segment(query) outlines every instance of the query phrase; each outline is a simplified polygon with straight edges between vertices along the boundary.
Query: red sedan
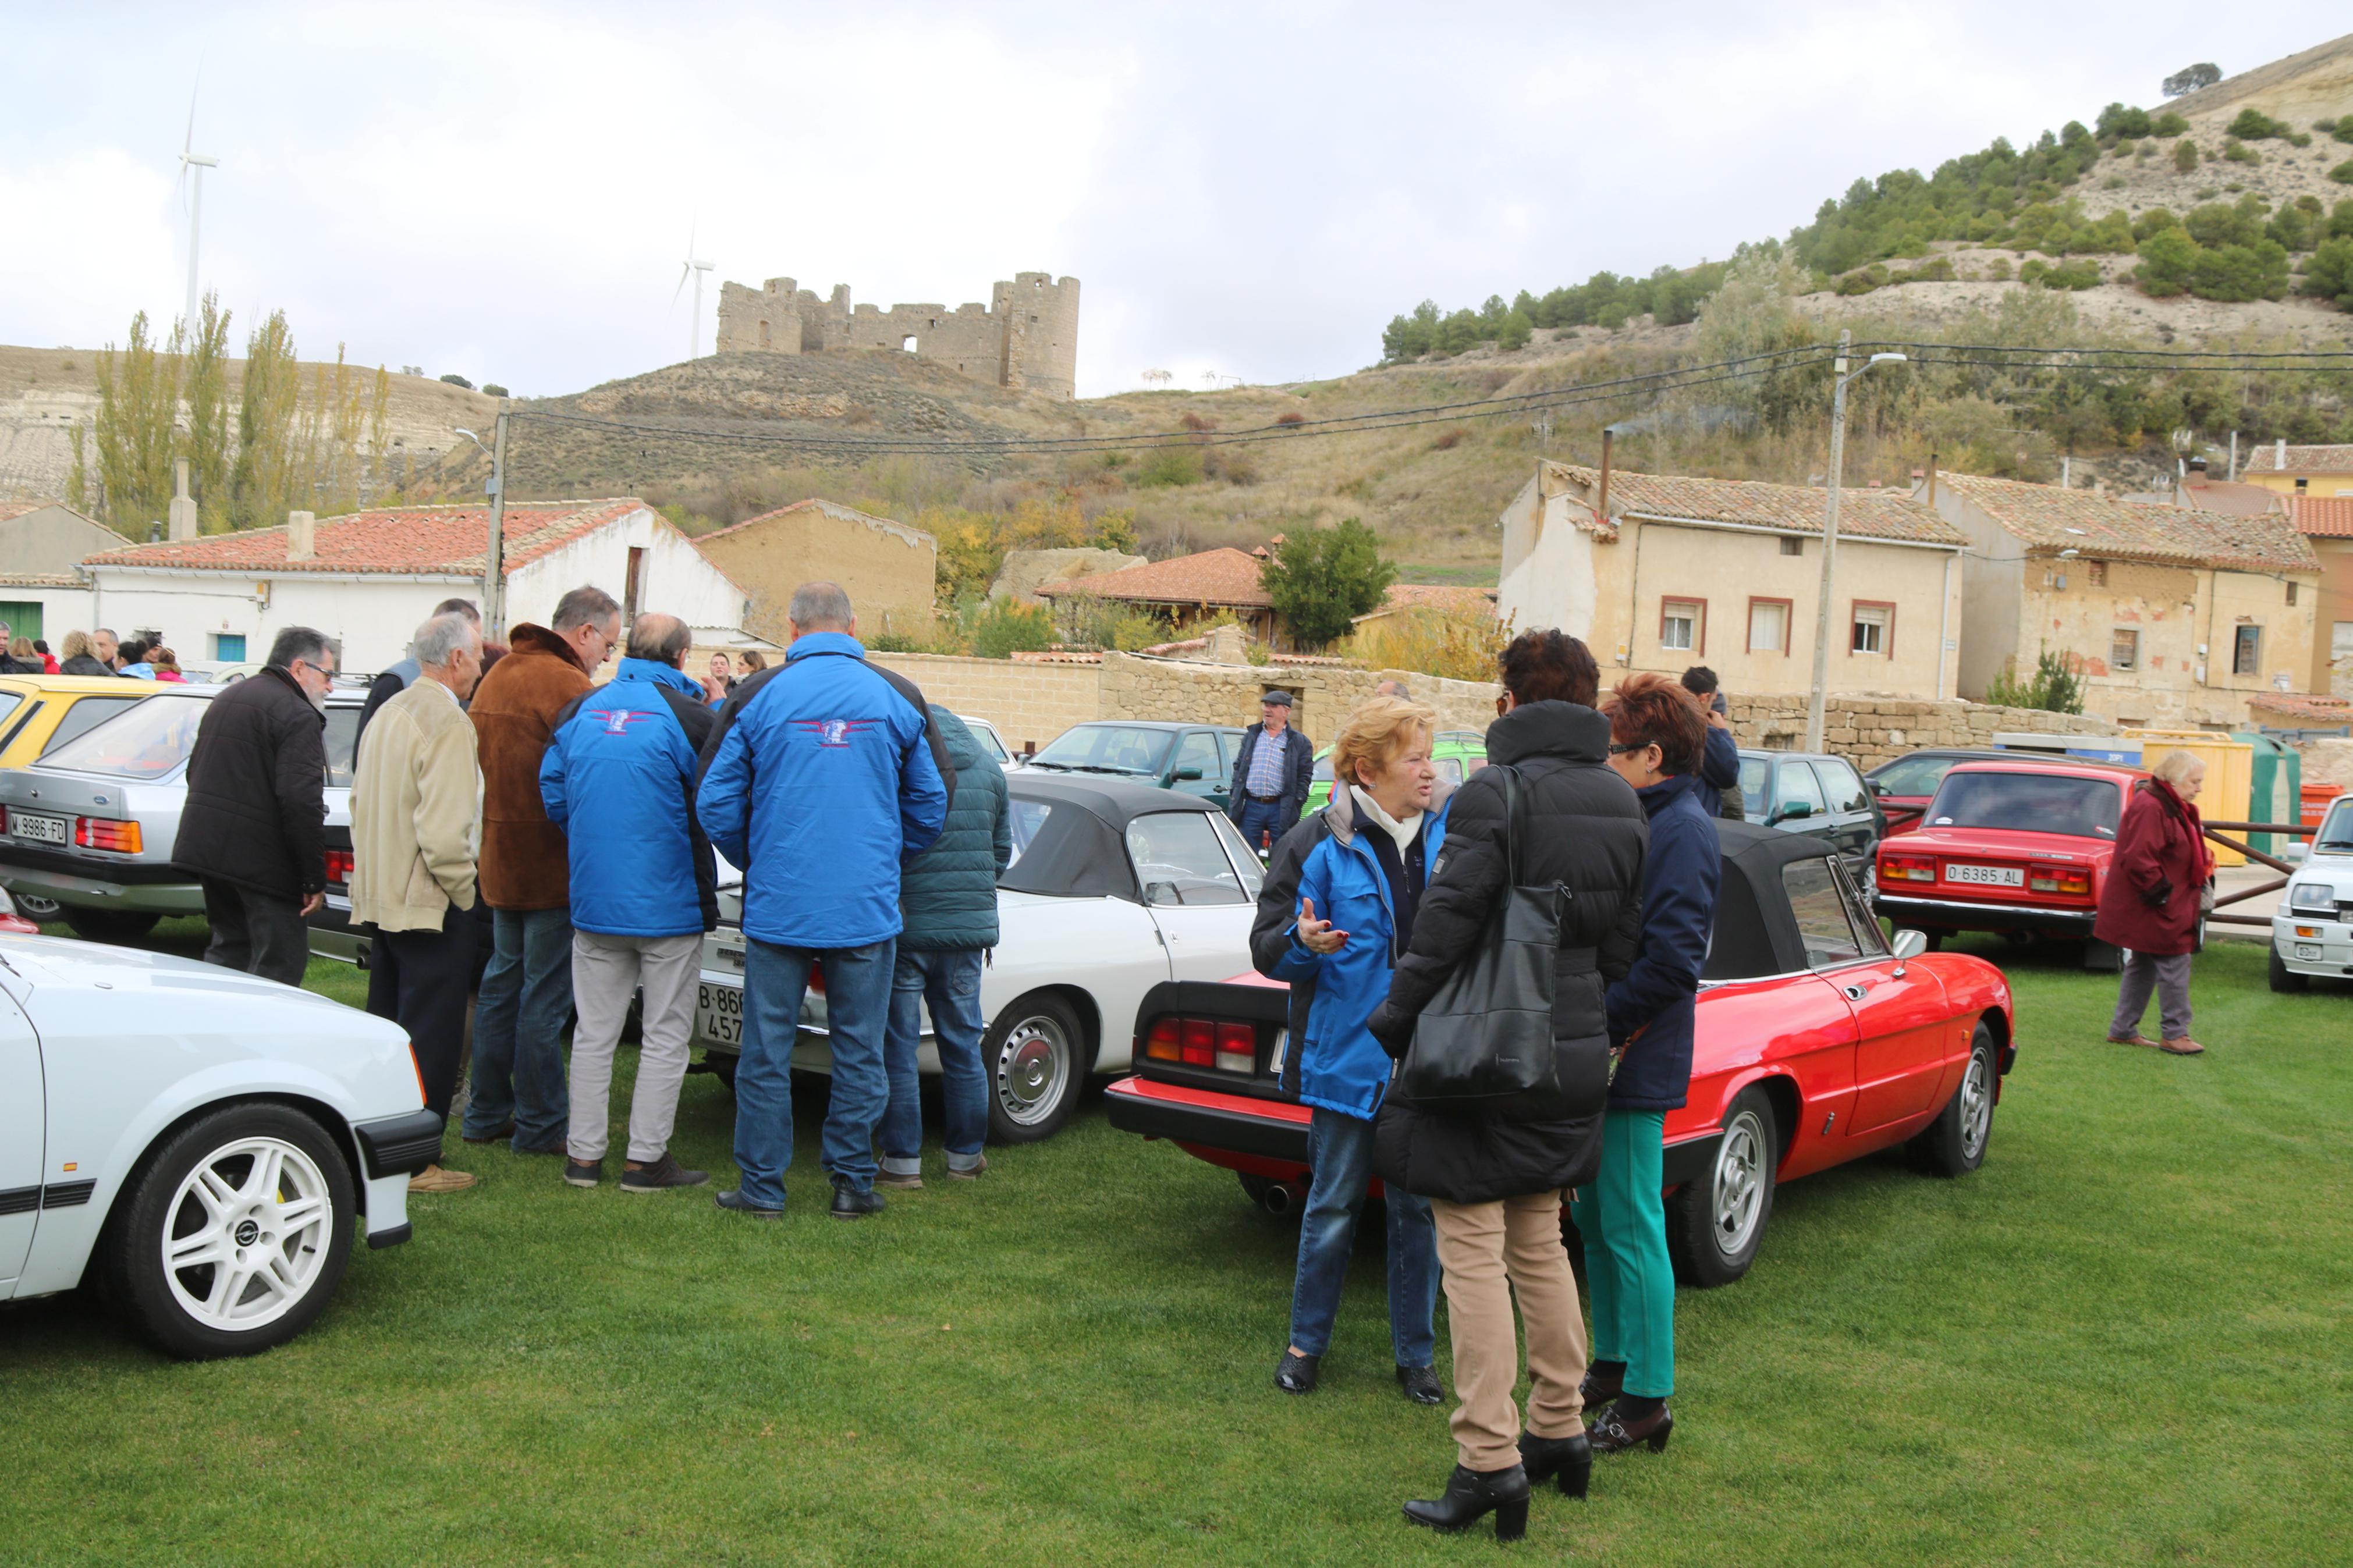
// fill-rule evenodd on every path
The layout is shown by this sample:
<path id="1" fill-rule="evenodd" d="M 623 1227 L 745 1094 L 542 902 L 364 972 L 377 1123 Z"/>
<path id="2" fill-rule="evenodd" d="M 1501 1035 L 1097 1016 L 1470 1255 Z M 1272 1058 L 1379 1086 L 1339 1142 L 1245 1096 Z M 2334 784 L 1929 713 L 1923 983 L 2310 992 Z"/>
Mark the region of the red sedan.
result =
<path id="1" fill-rule="evenodd" d="M 1681 1277 L 1696 1285 L 1725 1284 L 1747 1271 L 1767 1232 L 1776 1184 L 1905 1143 L 1935 1173 L 1957 1176 L 1982 1163 L 2001 1083 L 2015 1057 L 2010 994 L 1999 969 L 1957 952 L 1925 955 L 1918 932 L 1899 931 L 1892 947 L 1831 844 L 1745 824 L 1719 823 L 1725 867 L 1715 935 L 1698 1001 L 1693 1079 L 1686 1106 L 1665 1119 L 1669 1237 Z M 1148 995 L 1137 1020 L 1136 1075 L 1112 1084 L 1105 1100 L 1113 1126 L 1175 1142 L 1193 1156 L 1235 1170 L 1251 1197 L 1282 1213 L 1304 1195 L 1308 1109 L 1284 1097 L 1278 1081 L 1288 1042 L 1286 990 L 1253 976 L 1237 983 L 1163 984 Z"/>
<path id="2" fill-rule="evenodd" d="M 1933 946 L 1957 931 L 1999 931 L 2024 940 L 2039 934 L 2090 942 L 2127 791 L 2146 788 L 2147 773 L 2109 763 L 2022 759 L 1958 763 L 1946 773 L 1916 829 L 1882 841 L 1875 864 L 1876 912 L 1926 933 Z M 2114 955 L 2097 946 L 2087 952 L 2087 962 L 2099 963 Z"/>

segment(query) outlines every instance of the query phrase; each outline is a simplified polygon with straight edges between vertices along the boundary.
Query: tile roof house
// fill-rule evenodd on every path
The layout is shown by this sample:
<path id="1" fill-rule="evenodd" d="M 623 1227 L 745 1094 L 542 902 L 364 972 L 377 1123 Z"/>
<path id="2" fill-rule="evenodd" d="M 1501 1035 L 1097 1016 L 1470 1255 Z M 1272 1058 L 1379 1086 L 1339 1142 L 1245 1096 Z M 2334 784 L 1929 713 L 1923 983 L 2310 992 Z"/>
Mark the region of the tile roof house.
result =
<path id="1" fill-rule="evenodd" d="M 373 671 L 401 658 L 412 632 L 435 603 L 450 596 L 479 598 L 488 552 L 489 514 L 485 506 L 383 508 L 315 521 L 298 511 L 286 525 L 100 552 L 81 563 L 98 596 L 97 616 L 126 636 L 134 629 L 161 631 L 187 658 L 260 658 L 278 629 L 309 625 L 343 639 L 345 668 Z M 503 515 L 501 560 L 507 626 L 546 619 L 564 593 L 583 584 L 598 585 L 628 608 L 676 613 L 700 631 L 734 633 L 743 626 L 746 595 L 669 521 L 638 499 L 509 503 Z"/>
<path id="2" fill-rule="evenodd" d="M 89 582 L 79 564 L 91 551 L 121 545 L 123 538 L 113 530 L 55 500 L 0 500 L 0 623 L 6 623 L 11 636 L 48 641 L 54 650 L 68 631 L 91 625 L 92 601 Z"/>
<path id="3" fill-rule="evenodd" d="M 1516 630 L 1555 626 L 1585 639 L 1605 668 L 1677 673 L 1704 662 L 1735 692 L 1803 691 L 1810 683 L 1828 494 L 1820 487 L 1611 471 L 1546 460 L 1504 510 L 1497 616 Z M 1932 699 L 1951 695 L 1962 533 L 1908 491 L 1842 489 L 1829 676 L 1831 690 Z"/>
<path id="4" fill-rule="evenodd" d="M 2281 494 L 2329 498 L 2353 496 L 2353 445 L 2291 445 L 2281 439 L 2254 448 L 2241 468 L 2240 478 L 2247 483 Z"/>
<path id="5" fill-rule="evenodd" d="M 1192 623 L 1229 611 L 1261 640 L 1271 640 L 1275 630 L 1271 598 L 1260 582 L 1263 561 L 1247 551 L 1226 547 L 1070 581 L 1044 584 L 1036 592 L 1060 608 L 1096 599 L 1151 607 L 1166 613 L 1180 632 Z"/>
<path id="6" fill-rule="evenodd" d="M 1960 695 L 1981 699 L 1998 678 L 2030 673 L 2046 650 L 2067 657 L 2085 680 L 2085 711 L 2131 723 L 2244 724 L 2251 692 L 2300 689 L 2309 681 L 2321 562 L 2284 515 L 2246 516 L 2129 501 L 2097 491 L 1940 471 L 1921 491 L 1971 541 L 1964 564 L 1966 604 L 1961 630 Z"/>
<path id="7" fill-rule="evenodd" d="M 793 592 L 803 583 L 831 580 L 849 593 L 862 632 L 926 635 L 933 626 L 936 584 L 937 541 L 921 529 L 823 499 L 809 498 L 695 538 L 700 551 L 748 592 L 752 602 L 745 625 L 760 635 L 783 642 L 790 637 L 786 613 Z"/>
<path id="8" fill-rule="evenodd" d="M 2321 567 L 2308 690 L 2316 693 L 2337 692 L 2353 694 L 2353 496 L 2316 497 L 2307 493 L 2285 497 L 2295 529 L 2316 552 Z"/>

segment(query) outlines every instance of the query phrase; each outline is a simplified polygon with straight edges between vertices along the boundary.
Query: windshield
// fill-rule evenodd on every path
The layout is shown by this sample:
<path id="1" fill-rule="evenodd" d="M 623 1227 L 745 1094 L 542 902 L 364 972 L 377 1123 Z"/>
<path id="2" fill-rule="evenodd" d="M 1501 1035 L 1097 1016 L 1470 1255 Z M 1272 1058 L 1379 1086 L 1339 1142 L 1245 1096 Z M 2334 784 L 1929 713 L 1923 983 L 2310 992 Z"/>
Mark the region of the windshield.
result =
<path id="1" fill-rule="evenodd" d="M 1066 731 L 1037 754 L 1029 766 L 1070 771 L 1136 775 L 1157 775 L 1173 736 L 1167 731 L 1117 725 L 1082 725 Z"/>
<path id="2" fill-rule="evenodd" d="M 42 759 L 45 766 L 143 779 L 158 778 L 184 764 L 208 702 L 200 699 L 157 696 L 140 702 L 68 744 L 51 751 Z"/>
<path id="3" fill-rule="evenodd" d="M 1926 826 L 1988 828 L 2114 839 L 2120 806 L 2118 786 L 2110 780 L 2045 774 L 1984 772 L 1948 773 L 1926 811 Z"/>
<path id="4" fill-rule="evenodd" d="M 1769 759 L 1742 755 L 1739 761 L 1739 786 L 1743 798 L 1743 811 L 1749 820 L 1759 821 L 1767 815 L 1771 763 Z"/>
<path id="5" fill-rule="evenodd" d="M 2353 853 L 2353 795 L 2340 798 L 2331 806 L 2321 826 L 2314 844 L 2315 852 Z"/>
<path id="6" fill-rule="evenodd" d="M 1944 776 L 1960 759 L 1949 757 L 1915 756 L 1892 763 L 1873 772 L 1869 777 L 1886 794 L 1902 797 L 1921 797 L 1932 795 Z"/>

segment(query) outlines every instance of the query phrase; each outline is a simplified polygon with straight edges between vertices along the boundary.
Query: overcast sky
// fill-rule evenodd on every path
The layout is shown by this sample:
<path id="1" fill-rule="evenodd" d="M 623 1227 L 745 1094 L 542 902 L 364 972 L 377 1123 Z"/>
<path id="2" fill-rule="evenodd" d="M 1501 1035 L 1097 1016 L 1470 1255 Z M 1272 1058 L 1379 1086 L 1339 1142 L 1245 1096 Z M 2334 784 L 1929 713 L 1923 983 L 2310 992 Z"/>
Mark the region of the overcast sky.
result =
<path id="1" fill-rule="evenodd" d="M 716 265 L 701 335 L 710 352 L 718 280 L 787 276 L 871 303 L 986 301 L 990 282 L 1027 268 L 1082 279 L 1081 394 L 1133 389 L 1146 368 L 1283 381 L 1368 364 L 1386 321 L 1428 295 L 1444 305 L 1726 255 L 1738 241 L 1785 233 L 1859 175 L 1934 163 L 2004 134 L 2020 142 L 2113 100 L 2156 104 L 2161 77 L 2199 58 L 2235 72 L 2328 39 L 2347 25 L 2343 4 L 2285 0 L 2218 21 L 2210 3 L 1625 5 L 70 5 L 0 1 L 0 342 L 92 347 L 121 338 L 134 310 L 171 319 L 185 300 L 188 221 L 176 169 L 201 59 L 195 148 L 221 161 L 205 178 L 201 275 L 236 314 L 236 342 L 269 308 L 285 310 L 302 353 L 501 381 L 520 394 L 564 394 L 687 357 L 690 307 L 671 298 L 690 241 Z"/>

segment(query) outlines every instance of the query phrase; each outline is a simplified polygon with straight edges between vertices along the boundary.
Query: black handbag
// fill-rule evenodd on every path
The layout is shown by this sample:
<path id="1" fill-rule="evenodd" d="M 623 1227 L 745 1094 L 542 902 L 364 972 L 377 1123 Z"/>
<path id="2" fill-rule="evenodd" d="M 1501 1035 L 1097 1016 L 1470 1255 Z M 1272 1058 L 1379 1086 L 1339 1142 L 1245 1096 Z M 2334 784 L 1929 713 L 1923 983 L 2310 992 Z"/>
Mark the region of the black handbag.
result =
<path id="1" fill-rule="evenodd" d="M 1563 885 L 1522 886 L 1521 847 L 1526 835 L 1517 776 L 1510 766 L 1492 764 L 1484 772 L 1500 782 L 1505 796 L 1506 876 L 1503 894 L 1477 945 L 1437 991 L 1419 1016 L 1399 1069 L 1396 1090 L 1407 1101 L 1437 1109 L 1469 1110 L 1508 1106 L 1516 1112 L 1541 1114 L 1548 1105 L 1567 1103 L 1553 1028 L 1556 959 L 1564 910 L 1574 894 Z"/>

